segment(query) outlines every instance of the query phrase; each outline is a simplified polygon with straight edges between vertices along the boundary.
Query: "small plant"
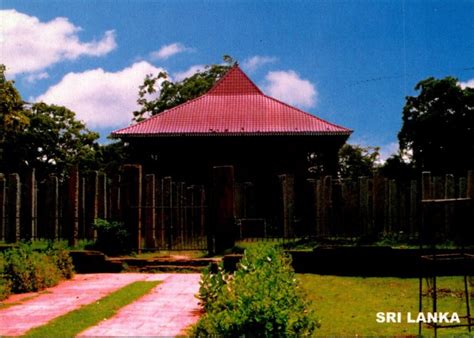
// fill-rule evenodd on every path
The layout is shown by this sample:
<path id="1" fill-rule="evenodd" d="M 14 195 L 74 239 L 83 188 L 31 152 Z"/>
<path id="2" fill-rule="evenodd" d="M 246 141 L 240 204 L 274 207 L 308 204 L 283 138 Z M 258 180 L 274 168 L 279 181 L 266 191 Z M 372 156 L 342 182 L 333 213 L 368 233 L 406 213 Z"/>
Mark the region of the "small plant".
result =
<path id="1" fill-rule="evenodd" d="M 207 267 L 202 273 L 201 278 L 199 291 L 198 296 L 205 311 L 210 310 L 212 305 L 217 301 L 220 294 L 224 286 L 229 282 L 233 275 L 226 272 L 223 267 L 222 261 L 217 267 L 217 272 L 212 272 L 212 266 Z"/>
<path id="2" fill-rule="evenodd" d="M 312 334 L 319 324 L 312 313 L 298 284 L 291 266 L 290 258 L 280 249 L 274 246 L 263 245 L 247 249 L 234 275 L 228 275 L 221 268 L 214 274 L 208 270 L 202 276 L 199 297 L 206 312 L 193 329 L 193 334 L 199 336 L 217 335 L 222 336 L 257 336 L 308 335 Z"/>
<path id="3" fill-rule="evenodd" d="M 94 227 L 97 231 L 97 240 L 93 247 L 98 250 L 102 251 L 109 255 L 116 255 L 130 252 L 131 249 L 130 244 L 130 236 L 128 232 L 124 227 L 122 223 L 114 221 L 110 222 L 106 220 L 100 219 L 95 220 Z"/>

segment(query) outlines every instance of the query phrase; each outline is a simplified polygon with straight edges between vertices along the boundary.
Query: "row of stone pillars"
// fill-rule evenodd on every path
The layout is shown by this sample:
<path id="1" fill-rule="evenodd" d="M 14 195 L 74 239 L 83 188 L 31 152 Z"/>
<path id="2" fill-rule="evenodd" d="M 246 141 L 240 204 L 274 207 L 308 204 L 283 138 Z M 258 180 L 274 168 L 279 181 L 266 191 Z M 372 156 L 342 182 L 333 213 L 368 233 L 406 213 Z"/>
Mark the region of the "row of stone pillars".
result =
<path id="1" fill-rule="evenodd" d="M 139 165 L 124 165 L 123 169 L 121 189 L 121 207 L 123 220 L 131 236 L 132 247 L 141 252 L 143 243 L 148 247 L 152 246 L 155 240 L 154 235 L 155 231 L 152 227 L 150 220 L 153 216 L 151 203 L 152 199 L 148 199 L 144 202 L 143 196 L 153 196 L 152 191 L 154 176 L 148 175 L 143 177 L 142 167 Z M 234 245 L 236 231 L 235 231 L 234 168 L 230 166 L 213 167 L 213 177 L 210 195 L 210 203 L 208 207 L 208 220 L 205 230 L 207 237 L 207 248 L 209 253 L 220 252 Z M 142 190 L 145 185 L 145 195 Z M 146 208 L 144 214 L 142 208 Z M 141 218 L 145 213 L 145 219 Z M 145 234 L 144 240 L 141 234 Z"/>

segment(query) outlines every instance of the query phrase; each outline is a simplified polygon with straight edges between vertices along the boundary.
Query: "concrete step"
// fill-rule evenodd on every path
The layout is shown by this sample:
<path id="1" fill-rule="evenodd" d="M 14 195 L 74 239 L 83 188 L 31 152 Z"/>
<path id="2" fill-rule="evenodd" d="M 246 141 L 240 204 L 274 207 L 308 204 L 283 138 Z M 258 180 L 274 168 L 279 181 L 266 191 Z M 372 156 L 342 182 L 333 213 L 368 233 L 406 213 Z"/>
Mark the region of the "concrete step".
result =
<path id="1" fill-rule="evenodd" d="M 171 257 L 159 258 L 144 259 L 138 258 L 122 258 L 108 258 L 109 261 L 118 263 L 125 264 L 130 267 L 142 267 L 158 265 L 163 266 L 188 266 L 199 267 L 204 268 L 211 264 L 216 264 L 220 262 L 221 258 L 197 258 L 193 259 L 181 258 L 175 258 Z"/>

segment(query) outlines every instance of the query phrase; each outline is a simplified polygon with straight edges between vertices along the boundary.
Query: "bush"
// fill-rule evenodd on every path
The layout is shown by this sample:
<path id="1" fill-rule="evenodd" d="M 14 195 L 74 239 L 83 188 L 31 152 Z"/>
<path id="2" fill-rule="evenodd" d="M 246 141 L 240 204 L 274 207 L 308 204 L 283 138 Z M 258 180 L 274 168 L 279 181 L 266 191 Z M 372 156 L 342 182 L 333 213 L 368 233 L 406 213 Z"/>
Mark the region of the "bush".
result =
<path id="1" fill-rule="evenodd" d="M 95 250 L 99 250 L 105 253 L 110 255 L 114 255 L 126 253 L 129 253 L 131 249 L 130 244 L 130 236 L 128 232 L 124 227 L 122 223 L 114 221 L 110 222 L 106 220 L 101 219 L 97 219 L 95 222 L 94 227 L 97 231 L 97 240 L 93 246 Z"/>
<path id="2" fill-rule="evenodd" d="M 11 293 L 11 286 L 9 281 L 4 273 L 6 264 L 5 259 L 2 253 L 0 253 L 0 301 L 7 298 Z"/>
<path id="3" fill-rule="evenodd" d="M 319 325 L 309 307 L 295 278 L 290 259 L 281 249 L 267 245 L 247 249 L 234 275 L 226 274 L 220 265 L 216 274 L 207 270 L 202 276 L 199 296 L 206 313 L 193 328 L 193 334 L 200 336 L 217 335 L 230 336 L 311 335 Z"/>
<path id="4" fill-rule="evenodd" d="M 7 250 L 4 254 L 0 256 L 0 289 L 0 298 L 3 292 L 7 297 L 10 291 L 17 293 L 35 291 L 56 285 L 62 279 L 72 277 L 74 272 L 72 261 L 67 251 L 63 248 L 54 248 L 50 245 L 45 252 L 40 252 L 34 251 L 30 245 L 22 244 L 17 248 Z"/>
<path id="5" fill-rule="evenodd" d="M 19 248 L 9 250 L 5 252 L 5 272 L 6 277 L 11 283 L 12 291 L 16 293 L 35 291 L 58 284 L 60 277 L 60 273 L 58 269 L 50 258 L 44 254 L 32 250 L 30 246 L 23 244 L 21 244 Z"/>
<path id="6" fill-rule="evenodd" d="M 67 279 L 71 279 L 74 275 L 74 267 L 72 259 L 67 250 L 63 247 L 59 247 L 49 246 L 46 253 L 52 260 L 55 265 L 58 269 L 62 278 Z"/>

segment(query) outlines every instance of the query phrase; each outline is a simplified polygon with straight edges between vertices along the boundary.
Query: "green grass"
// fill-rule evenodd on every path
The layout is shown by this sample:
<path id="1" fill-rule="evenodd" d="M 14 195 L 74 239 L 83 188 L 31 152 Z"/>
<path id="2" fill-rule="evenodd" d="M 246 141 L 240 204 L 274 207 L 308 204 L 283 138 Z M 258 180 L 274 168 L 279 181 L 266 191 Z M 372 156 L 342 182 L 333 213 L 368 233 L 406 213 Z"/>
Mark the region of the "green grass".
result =
<path id="1" fill-rule="evenodd" d="M 85 247 L 93 243 L 93 241 L 89 240 L 79 240 L 76 246 L 69 246 L 67 240 L 57 240 L 53 242 L 55 248 L 64 248 L 70 250 L 85 250 Z M 31 246 L 33 250 L 46 250 L 51 240 L 42 239 L 39 239 L 31 241 Z M 18 243 L 14 244 L 8 244 L 4 241 L 0 241 L 0 248 L 8 249 L 13 247 L 18 246 Z"/>
<path id="2" fill-rule="evenodd" d="M 68 313 L 51 321 L 47 324 L 28 331 L 25 336 L 34 337 L 70 337 L 74 336 L 105 319 L 112 317 L 120 308 L 132 302 L 147 293 L 153 288 L 161 282 L 157 281 L 139 281 L 130 284 L 103 298 L 94 303 L 86 305 L 74 311 Z"/>
<path id="3" fill-rule="evenodd" d="M 415 317 L 418 312 L 418 286 L 419 280 L 415 278 L 404 279 L 400 278 L 370 278 L 325 276 L 309 274 L 297 274 L 302 287 L 306 292 L 318 317 L 321 321 L 321 328 L 316 331 L 317 336 L 403 336 L 418 335 L 418 324 L 402 323 L 376 323 L 376 312 L 402 312 L 405 317 L 407 312 L 411 312 Z M 445 290 L 438 299 L 438 311 L 447 312 L 458 312 L 459 316 L 466 314 L 464 296 L 461 296 L 463 288 L 463 277 L 443 277 L 438 279 L 438 287 Z M 441 329 L 437 332 L 441 335 L 467 335 L 467 328 L 458 328 L 454 329 Z M 426 296 L 423 300 L 425 313 L 432 310 L 431 298 Z M 431 328 L 423 327 L 423 334 L 430 336 L 434 334 Z M 474 308 L 474 297 L 471 297 L 471 309 Z M 423 290 L 427 290 L 425 283 Z"/>

